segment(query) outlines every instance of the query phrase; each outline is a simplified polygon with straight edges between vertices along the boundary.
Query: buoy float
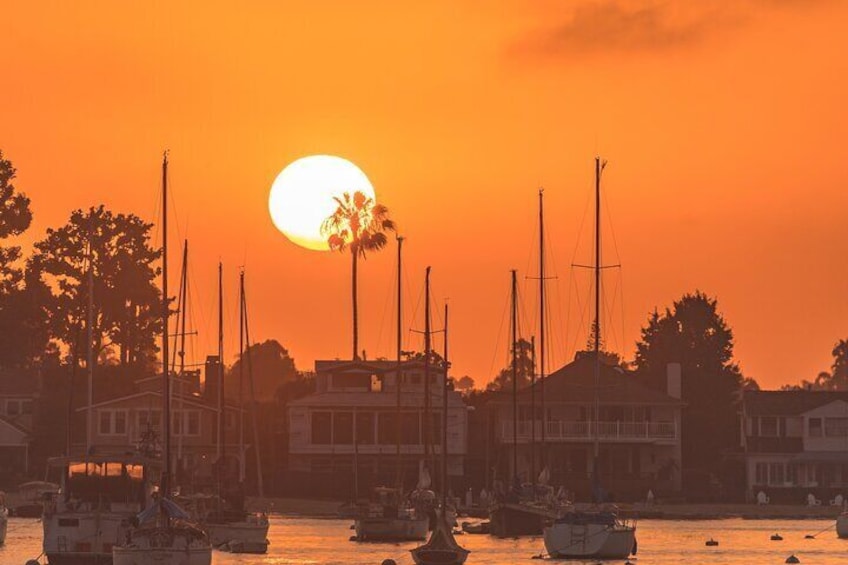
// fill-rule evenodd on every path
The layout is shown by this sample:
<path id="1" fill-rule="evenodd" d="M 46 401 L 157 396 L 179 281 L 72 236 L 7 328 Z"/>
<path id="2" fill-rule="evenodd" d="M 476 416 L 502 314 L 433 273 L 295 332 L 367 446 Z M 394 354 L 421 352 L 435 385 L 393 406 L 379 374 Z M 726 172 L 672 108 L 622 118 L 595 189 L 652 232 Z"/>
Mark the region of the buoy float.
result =
<path id="1" fill-rule="evenodd" d="M 705 545 L 711 547 L 720 545 L 719 544 L 719 542 L 711 538 L 710 539 L 706 541 Z"/>
<path id="2" fill-rule="evenodd" d="M 358 540 L 357 536 L 350 536 L 349 539 L 349 541 L 353 542 L 358 541 Z"/>
<path id="3" fill-rule="evenodd" d="M 786 559 L 785 563 L 790 564 L 799 564 L 800 562 L 799 557 L 798 559 L 795 555 L 791 555 Z"/>
<path id="4" fill-rule="evenodd" d="M 779 534 L 775 533 L 770 537 L 771 541 L 782 541 L 783 539 Z"/>
<path id="5" fill-rule="evenodd" d="M 28 560 L 25 565 L 40 565 L 39 561 L 35 559 L 30 559 L 32 560 Z"/>
<path id="6" fill-rule="evenodd" d="M 395 561 L 392 559 L 386 559 L 382 561 L 381 565 L 397 565 Z"/>

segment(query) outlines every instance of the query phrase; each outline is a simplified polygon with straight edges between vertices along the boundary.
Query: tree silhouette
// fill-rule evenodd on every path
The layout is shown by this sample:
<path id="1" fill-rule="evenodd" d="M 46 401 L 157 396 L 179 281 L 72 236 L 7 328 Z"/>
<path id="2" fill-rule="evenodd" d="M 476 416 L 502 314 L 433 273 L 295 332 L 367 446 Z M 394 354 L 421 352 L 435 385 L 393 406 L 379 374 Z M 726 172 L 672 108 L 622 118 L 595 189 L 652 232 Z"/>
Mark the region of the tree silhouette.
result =
<path id="1" fill-rule="evenodd" d="M 344 193 L 341 198 L 334 198 L 337 206 L 334 212 L 322 223 L 321 232 L 326 237 L 330 249 L 342 252 L 349 250 L 352 258 L 352 270 L 353 346 L 353 359 L 359 359 L 358 338 L 358 295 L 357 291 L 358 277 L 358 261 L 360 257 L 365 259 L 369 253 L 379 251 L 387 245 L 386 232 L 395 230 L 395 225 L 388 215 L 388 209 L 360 191 L 352 193 Z"/>
<path id="2" fill-rule="evenodd" d="M 160 293 L 154 282 L 159 270 L 154 263 L 161 258 L 161 250 L 150 247 L 150 231 L 153 225 L 132 214 L 113 213 L 101 205 L 84 212 L 78 209 L 72 213 L 69 222 L 60 228 L 47 230 L 47 236 L 35 244 L 35 252 L 30 263 L 55 291 L 49 310 L 51 335 L 67 345 L 77 345 L 79 351 L 85 351 L 84 344 L 74 342 L 87 335 L 88 259 L 90 250 L 94 292 L 93 341 L 96 357 L 113 347 L 118 349 L 118 362 L 122 365 L 148 364 L 153 361 L 156 351 L 155 339 L 161 327 Z"/>
<path id="3" fill-rule="evenodd" d="M 24 193 L 18 192 L 12 182 L 16 175 L 16 170 L 10 161 L 4 159 L 2 151 L 0 151 L 0 240 L 19 235 L 28 229 L 31 223 L 32 217 L 30 206 L 30 200 Z M 21 257 L 21 246 L 14 246 L 4 247 L 0 246 L 0 296 L 7 294 L 17 286 L 22 276 L 22 270 L 13 266 Z"/>
<path id="4" fill-rule="evenodd" d="M 667 363 L 680 362 L 682 369 L 682 398 L 687 404 L 682 416 L 682 443 L 684 468 L 713 469 L 724 449 L 731 448 L 735 445 L 737 420 L 736 408 L 743 381 L 739 367 L 733 361 L 733 332 L 717 310 L 717 301 L 697 290 L 694 294 L 686 294 L 663 313 L 654 312 L 641 332 L 643 338 L 637 343 L 636 360 L 637 376 L 649 385 L 665 391 Z"/>
<path id="5" fill-rule="evenodd" d="M 509 364 L 496 375 L 492 382 L 487 385 L 487 390 L 494 391 L 504 391 L 511 390 L 513 373 L 512 370 L 514 362 L 517 368 L 518 388 L 520 389 L 529 385 L 531 381 L 531 376 L 533 372 L 532 345 L 530 341 L 525 339 L 519 339 L 515 345 L 516 356 L 514 361 L 511 355 Z"/>
<path id="6" fill-rule="evenodd" d="M 848 390 L 848 339 L 840 339 L 834 346 L 831 352 L 833 356 L 834 360 L 830 371 L 823 371 L 819 373 L 813 381 L 803 379 L 799 385 L 786 385 L 780 388 L 783 390 L 808 390 L 831 391 L 844 391 Z"/>
<path id="7" fill-rule="evenodd" d="M 256 400 L 260 402 L 275 400 L 278 389 L 288 382 L 294 380 L 297 376 L 294 359 L 290 357 L 289 351 L 273 338 L 260 343 L 253 344 L 245 351 L 243 373 L 245 380 L 244 396 L 246 400 L 249 400 L 250 387 L 247 383 L 248 373 L 247 356 L 249 353 L 252 367 Z M 237 359 L 228 372 L 228 381 L 236 383 L 242 368 L 242 359 Z M 234 396 L 238 393 L 234 385 L 226 388 Z"/>

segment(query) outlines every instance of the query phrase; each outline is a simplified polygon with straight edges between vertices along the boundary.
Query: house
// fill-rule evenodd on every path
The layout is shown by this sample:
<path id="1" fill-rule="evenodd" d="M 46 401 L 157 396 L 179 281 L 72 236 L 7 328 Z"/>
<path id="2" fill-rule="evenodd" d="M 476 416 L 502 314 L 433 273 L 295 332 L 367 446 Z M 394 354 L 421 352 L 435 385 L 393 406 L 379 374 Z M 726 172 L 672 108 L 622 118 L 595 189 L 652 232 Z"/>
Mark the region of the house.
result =
<path id="1" fill-rule="evenodd" d="M 429 427 L 425 402 L 424 366 L 422 360 L 403 363 L 398 380 L 397 362 L 384 360 L 368 361 L 319 361 L 315 363 L 316 393 L 288 403 L 288 424 L 289 438 L 288 469 L 298 488 L 327 493 L 331 490 L 338 496 L 364 495 L 369 487 L 396 483 L 398 475 L 397 418 L 397 398 L 400 391 L 401 405 L 401 426 L 400 459 L 402 479 L 407 487 L 415 486 L 421 468 L 435 469 L 441 454 L 442 432 L 443 370 L 433 366 L 429 373 Z M 448 395 L 447 458 L 449 476 L 458 489 L 465 471 L 464 462 L 467 449 L 467 411 L 459 393 L 451 391 Z"/>
<path id="2" fill-rule="evenodd" d="M 30 451 L 35 422 L 35 407 L 40 394 L 40 376 L 12 369 L 2 369 L 0 373 L 0 477 L 26 476 L 30 469 Z"/>
<path id="3" fill-rule="evenodd" d="M 514 427 L 512 394 L 502 393 L 487 406 L 494 444 L 488 468 L 494 469 L 495 477 L 488 477 L 487 485 L 496 480 L 506 483 L 517 475 L 524 482 L 532 482 L 531 473 L 539 474 L 546 459 L 550 474 L 550 484 L 571 490 L 578 500 L 590 500 L 592 493 L 594 446 L 596 440 L 599 448 L 597 478 L 610 497 L 618 501 L 643 500 L 650 489 L 657 496 L 676 494 L 681 490 L 681 413 L 684 403 L 680 400 L 681 376 L 679 364 L 670 364 L 667 373 L 667 390 L 663 392 L 643 386 L 626 369 L 602 363 L 599 377 L 597 434 L 594 427 L 595 386 L 595 362 L 591 354 L 577 358 L 544 379 L 545 413 L 541 410 L 542 383 L 538 382 L 521 390 L 517 399 L 518 417 Z M 545 443 L 542 447 L 543 426 L 545 430 Z"/>
<path id="4" fill-rule="evenodd" d="M 229 403 L 225 408 L 224 441 L 221 447 L 217 441 L 219 407 L 218 360 L 215 355 L 207 358 L 205 384 L 201 393 L 200 371 L 190 371 L 171 375 L 171 448 L 178 484 L 188 484 L 201 489 L 213 482 L 213 465 L 223 456 L 232 477 L 246 463 L 250 434 L 245 430 L 245 450 L 241 450 L 239 441 L 240 409 Z M 84 428 L 76 434 L 77 440 L 90 437 L 91 450 L 97 453 L 131 453 L 140 450 L 143 444 L 150 445 L 150 439 L 154 438 L 155 451 L 160 452 L 163 446 L 162 393 L 162 375 L 137 380 L 134 384 L 135 392 L 97 402 L 77 409 L 79 426 Z M 80 453 L 86 449 L 87 439 L 73 446 Z M 245 427 L 250 425 L 245 418 Z"/>
<path id="5" fill-rule="evenodd" d="M 786 391 L 745 391 L 741 410 L 742 446 L 745 461 L 746 497 L 754 501 L 761 490 L 773 503 L 803 504 L 811 493 L 818 499 L 827 502 L 839 494 L 848 497 L 848 392 L 833 391 L 790 390 Z"/>

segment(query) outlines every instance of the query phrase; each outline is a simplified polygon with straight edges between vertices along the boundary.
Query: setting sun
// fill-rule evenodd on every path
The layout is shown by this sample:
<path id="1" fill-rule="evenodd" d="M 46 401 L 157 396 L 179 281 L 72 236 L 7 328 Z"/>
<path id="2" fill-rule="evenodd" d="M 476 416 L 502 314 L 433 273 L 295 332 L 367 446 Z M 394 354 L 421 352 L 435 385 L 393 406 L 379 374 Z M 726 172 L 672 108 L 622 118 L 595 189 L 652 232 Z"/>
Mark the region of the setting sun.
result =
<path id="1" fill-rule="evenodd" d="M 326 239 L 321 233 L 321 225 L 333 212 L 337 205 L 333 198 L 358 191 L 373 199 L 375 195 L 374 189 L 366 175 L 353 163 L 340 157 L 327 155 L 315 155 L 298 159 L 287 166 L 276 178 L 271 188 L 269 200 L 269 210 L 275 226 L 291 241 L 304 248 L 321 251 L 330 249 Z"/>

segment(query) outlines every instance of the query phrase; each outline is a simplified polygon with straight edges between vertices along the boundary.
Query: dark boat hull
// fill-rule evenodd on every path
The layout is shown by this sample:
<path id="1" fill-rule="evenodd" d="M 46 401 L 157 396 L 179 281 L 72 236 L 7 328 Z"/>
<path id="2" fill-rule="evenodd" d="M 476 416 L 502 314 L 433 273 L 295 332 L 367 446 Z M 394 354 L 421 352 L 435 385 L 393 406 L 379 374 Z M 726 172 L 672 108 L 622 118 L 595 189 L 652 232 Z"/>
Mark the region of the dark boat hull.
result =
<path id="1" fill-rule="evenodd" d="M 492 510 L 490 517 L 490 533 L 496 537 L 507 538 L 529 536 L 542 536 L 547 517 L 537 509 L 525 507 L 520 504 L 501 504 Z"/>

